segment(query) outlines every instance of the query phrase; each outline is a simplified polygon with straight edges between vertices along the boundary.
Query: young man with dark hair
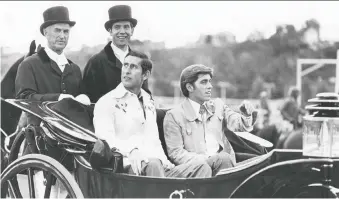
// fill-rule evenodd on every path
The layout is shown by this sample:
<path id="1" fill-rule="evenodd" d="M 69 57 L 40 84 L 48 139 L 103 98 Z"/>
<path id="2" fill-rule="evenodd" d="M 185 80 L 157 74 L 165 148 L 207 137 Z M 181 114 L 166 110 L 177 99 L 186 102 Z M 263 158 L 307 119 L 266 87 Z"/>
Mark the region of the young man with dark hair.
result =
<path id="1" fill-rule="evenodd" d="M 196 64 L 186 67 L 182 72 L 180 78 L 180 85 L 183 95 L 186 97 L 182 103 L 174 108 L 168 111 L 164 119 L 164 131 L 168 154 L 170 159 L 176 165 L 188 164 L 193 161 L 202 161 L 209 165 L 213 176 L 217 174 L 219 170 L 226 168 L 233 167 L 236 163 L 234 151 L 224 133 L 226 127 L 232 131 L 252 131 L 254 122 L 252 115 L 254 108 L 248 101 L 243 101 L 241 106 L 244 108 L 241 114 L 234 111 L 224 104 L 221 99 L 211 100 L 211 96 L 212 86 L 211 81 L 213 74 L 213 70 L 203 65 Z M 222 125 L 225 120 L 226 126 Z"/>
<path id="2" fill-rule="evenodd" d="M 129 42 L 134 33 L 134 29 L 137 24 L 137 20 L 132 17 L 132 12 L 130 7 L 126 5 L 119 5 L 111 7 L 108 11 L 109 19 L 105 24 L 105 28 L 113 39 L 105 46 L 103 50 L 91 57 L 85 67 L 84 72 L 83 80 L 86 93 L 89 97 L 92 103 L 96 103 L 98 99 L 110 91 L 116 88 L 121 82 L 121 72 L 125 57 L 128 53 L 132 51 L 129 45 Z M 142 87 L 145 91 L 149 93 L 147 79 Z"/>

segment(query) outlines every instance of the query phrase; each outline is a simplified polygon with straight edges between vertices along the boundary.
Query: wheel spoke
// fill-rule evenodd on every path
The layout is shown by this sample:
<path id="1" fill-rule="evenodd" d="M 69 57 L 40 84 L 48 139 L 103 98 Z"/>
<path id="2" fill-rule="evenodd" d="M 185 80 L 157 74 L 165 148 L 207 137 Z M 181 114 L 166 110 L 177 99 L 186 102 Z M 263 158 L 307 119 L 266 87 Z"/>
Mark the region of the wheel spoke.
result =
<path id="1" fill-rule="evenodd" d="M 8 185 L 8 190 L 11 192 L 9 193 L 11 197 L 18 198 L 20 197 L 16 194 L 16 190 L 15 192 L 11 181 L 12 180 L 9 180 L 7 181 Z"/>
<path id="2" fill-rule="evenodd" d="M 52 186 L 53 178 L 55 178 L 49 171 L 46 177 L 46 182 L 47 180 L 46 185 L 44 196 L 44 198 L 50 198 L 51 186 Z"/>
<path id="3" fill-rule="evenodd" d="M 67 192 L 71 198 L 84 198 L 84 197 L 79 186 L 72 175 L 67 169 L 56 160 L 50 157 L 44 155 L 38 154 L 28 154 L 19 158 L 11 163 L 1 174 L 1 188 L 3 188 L 1 194 L 2 197 L 6 197 L 6 194 L 16 195 L 18 199 L 21 198 L 20 187 L 16 185 L 18 185 L 18 181 L 19 179 L 23 186 L 21 188 L 27 193 L 27 197 L 33 198 L 39 196 L 44 197 L 42 196 L 46 195 L 48 199 L 48 195 L 53 195 L 54 184 L 57 179 L 56 189 L 59 189 L 59 185 L 63 185 L 60 189 L 61 190 L 60 195 L 58 191 L 57 193 L 62 197 L 66 197 Z M 45 172 L 46 182 L 45 186 L 39 186 L 44 178 L 40 175 Z M 43 193 L 38 194 L 40 190 Z M 25 173 L 26 175 L 20 174 Z M 42 171 L 38 173 L 37 171 Z"/>
<path id="4" fill-rule="evenodd" d="M 28 168 L 27 171 L 28 169 L 28 178 L 29 188 L 30 198 L 35 198 L 35 193 L 34 180 L 33 178 L 34 172 L 32 168 Z"/>

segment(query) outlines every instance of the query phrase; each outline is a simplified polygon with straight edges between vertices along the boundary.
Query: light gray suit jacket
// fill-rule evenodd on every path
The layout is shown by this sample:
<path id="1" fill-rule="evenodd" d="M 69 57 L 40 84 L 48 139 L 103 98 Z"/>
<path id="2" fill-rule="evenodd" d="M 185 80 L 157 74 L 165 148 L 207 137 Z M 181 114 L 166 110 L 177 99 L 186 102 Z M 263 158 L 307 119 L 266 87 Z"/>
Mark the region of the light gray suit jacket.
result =
<path id="1" fill-rule="evenodd" d="M 183 164 L 193 160 L 205 160 L 207 155 L 206 156 L 207 148 L 206 150 L 205 134 L 203 124 L 198 118 L 198 117 L 194 111 L 192 106 L 187 97 L 183 103 L 167 112 L 164 121 L 164 131 L 168 154 L 171 160 L 177 165 Z M 214 133 L 217 140 L 223 151 L 231 155 L 233 163 L 235 163 L 235 154 L 231 145 L 225 135 L 222 123 L 225 118 L 227 126 L 227 128 L 232 131 L 251 131 L 253 128 L 252 116 L 246 117 L 234 111 L 224 104 L 221 99 L 215 99 L 206 103 L 207 114 L 206 131 Z"/>

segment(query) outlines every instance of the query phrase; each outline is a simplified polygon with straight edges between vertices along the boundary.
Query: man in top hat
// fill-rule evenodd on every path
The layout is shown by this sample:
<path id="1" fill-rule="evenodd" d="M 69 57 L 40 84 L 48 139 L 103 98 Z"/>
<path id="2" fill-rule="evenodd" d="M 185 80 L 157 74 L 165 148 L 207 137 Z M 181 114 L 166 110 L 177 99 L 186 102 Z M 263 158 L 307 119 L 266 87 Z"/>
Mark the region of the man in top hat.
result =
<path id="1" fill-rule="evenodd" d="M 71 29 L 75 24 L 77 22 L 69 20 L 69 13 L 67 8 L 62 6 L 57 6 L 46 9 L 43 14 L 44 22 L 40 27 L 40 32 L 46 39 L 47 43 L 46 47 L 40 48 L 37 53 L 23 60 L 18 69 L 15 82 L 15 86 L 16 98 L 37 101 L 57 101 L 66 98 L 70 98 L 77 99 L 85 104 L 89 104 L 90 102 L 87 96 L 81 93 L 81 85 L 82 79 L 80 67 L 68 59 L 67 59 L 63 51 L 67 45 Z M 72 170 L 74 169 L 72 157 L 71 155 L 65 155 L 60 151 L 55 151 L 54 149 L 53 156 L 62 158 L 64 156 L 62 163 L 67 169 Z M 22 116 L 20 120 L 25 120 L 27 121 L 22 123 L 38 125 L 40 124 L 40 120 L 36 117 L 32 115 L 25 115 L 27 116 Z M 43 178 L 42 173 L 36 173 L 36 179 L 41 185 Z M 37 189 L 43 191 L 43 189 Z"/>
<path id="2" fill-rule="evenodd" d="M 19 66 L 15 82 L 16 97 L 22 99 L 26 99 L 38 101 L 57 101 L 66 98 L 74 98 L 80 94 L 81 94 L 81 85 L 82 79 L 80 67 L 68 59 L 67 59 L 63 51 L 67 45 L 71 29 L 75 24 L 77 22 L 69 20 L 69 13 L 67 8 L 62 6 L 48 8 L 43 14 L 44 22 L 40 27 L 41 34 L 46 38 L 47 46 L 42 48 L 35 54 L 24 60 Z M 83 94 L 81 97 L 87 98 Z"/>
<path id="3" fill-rule="evenodd" d="M 126 56 L 131 50 L 129 43 L 130 39 L 133 35 L 134 29 L 137 24 L 137 20 L 132 17 L 131 7 L 125 5 L 119 5 L 111 7 L 108 11 L 109 20 L 103 25 L 112 37 L 112 40 L 105 46 L 103 50 L 91 57 L 85 67 L 84 72 L 83 80 L 86 93 L 90 97 L 91 102 L 96 103 L 100 97 L 117 87 L 121 81 L 121 71 L 122 65 Z M 146 92 L 151 93 L 148 89 L 148 81 L 145 81 L 142 87 Z"/>

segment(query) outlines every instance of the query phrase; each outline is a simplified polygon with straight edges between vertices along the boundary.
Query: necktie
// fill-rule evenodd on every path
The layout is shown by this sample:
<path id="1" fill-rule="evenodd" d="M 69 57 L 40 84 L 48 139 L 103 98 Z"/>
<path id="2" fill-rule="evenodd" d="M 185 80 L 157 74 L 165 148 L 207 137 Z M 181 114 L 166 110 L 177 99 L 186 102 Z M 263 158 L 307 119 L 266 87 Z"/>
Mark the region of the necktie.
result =
<path id="1" fill-rule="evenodd" d="M 145 110 L 143 104 L 144 104 L 143 101 L 143 95 L 142 97 L 141 92 L 138 96 L 138 99 L 140 103 L 143 110 L 144 116 L 145 120 L 146 119 L 146 115 Z"/>
<path id="2" fill-rule="evenodd" d="M 199 111 L 199 113 L 201 116 L 202 121 L 205 135 L 205 140 L 207 149 L 207 153 L 210 155 L 212 155 L 218 152 L 222 150 L 222 149 L 215 139 L 211 133 L 212 132 L 207 132 L 206 127 L 206 118 L 207 116 L 206 111 L 207 111 L 204 105 L 201 105 Z M 221 148 L 221 150 L 219 149 Z"/>
<path id="3" fill-rule="evenodd" d="M 206 114 L 206 110 L 204 106 L 205 105 L 201 105 L 199 111 L 200 116 L 201 114 L 201 119 L 202 119 L 204 126 L 205 124 L 205 114 L 206 116 L 205 112 Z"/>

